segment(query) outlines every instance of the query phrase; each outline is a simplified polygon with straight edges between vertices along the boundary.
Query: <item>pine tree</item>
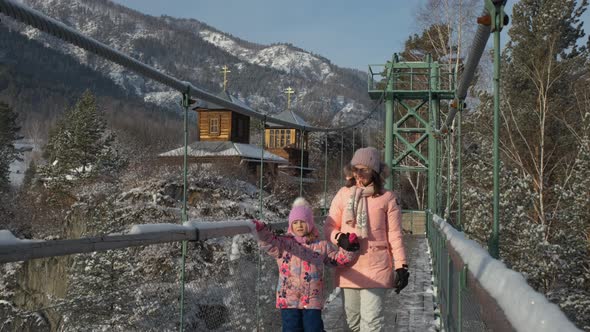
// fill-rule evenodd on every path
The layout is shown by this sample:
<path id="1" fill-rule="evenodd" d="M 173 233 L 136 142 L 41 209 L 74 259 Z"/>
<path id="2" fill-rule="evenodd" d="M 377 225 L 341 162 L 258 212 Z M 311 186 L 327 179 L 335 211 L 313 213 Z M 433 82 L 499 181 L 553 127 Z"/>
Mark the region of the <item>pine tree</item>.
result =
<path id="1" fill-rule="evenodd" d="M 74 107 L 67 111 L 56 127 L 52 128 L 47 144 L 44 149 L 44 156 L 48 163 L 41 171 L 45 178 L 52 179 L 51 183 L 63 185 L 69 180 L 89 178 L 102 174 L 108 174 L 118 169 L 123 165 L 122 159 L 113 145 L 115 139 L 114 134 L 106 130 L 106 122 L 98 109 L 95 97 L 87 90 L 81 97 Z"/>
<path id="2" fill-rule="evenodd" d="M 9 186 L 9 175 L 10 171 L 9 169 L 10 165 L 18 156 L 18 152 L 14 146 L 14 142 L 17 138 L 17 134 L 20 128 L 16 124 L 17 115 L 6 103 L 0 102 L 0 191 L 6 190 Z"/>

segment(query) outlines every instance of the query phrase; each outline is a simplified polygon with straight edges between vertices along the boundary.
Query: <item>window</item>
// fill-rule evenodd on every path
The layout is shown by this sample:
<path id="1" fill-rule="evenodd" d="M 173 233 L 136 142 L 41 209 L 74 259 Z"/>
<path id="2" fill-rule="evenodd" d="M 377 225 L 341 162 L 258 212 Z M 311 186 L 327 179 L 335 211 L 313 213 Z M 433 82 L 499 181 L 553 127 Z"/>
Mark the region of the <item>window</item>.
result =
<path id="1" fill-rule="evenodd" d="M 285 145 L 285 131 L 286 130 L 282 129 L 280 131 L 280 147 L 284 147 Z"/>
<path id="2" fill-rule="evenodd" d="M 274 148 L 274 144 L 275 136 L 274 131 L 273 129 L 269 129 L 269 138 L 268 142 L 266 142 L 267 147 L 270 148 Z"/>
<path id="3" fill-rule="evenodd" d="M 209 119 L 209 134 L 212 136 L 219 136 L 220 134 L 220 117 L 218 116 L 214 116 Z"/>
<path id="4" fill-rule="evenodd" d="M 292 130 L 288 129 L 286 131 L 286 144 L 289 145 L 292 143 L 291 140 L 291 131 Z"/>

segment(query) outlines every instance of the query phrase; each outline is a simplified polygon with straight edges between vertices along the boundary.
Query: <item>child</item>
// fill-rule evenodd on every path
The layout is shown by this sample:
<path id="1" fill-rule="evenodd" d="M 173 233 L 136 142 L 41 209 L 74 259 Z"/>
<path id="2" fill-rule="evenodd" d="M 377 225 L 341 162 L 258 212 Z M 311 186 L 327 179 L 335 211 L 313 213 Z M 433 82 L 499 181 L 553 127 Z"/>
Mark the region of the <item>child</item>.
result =
<path id="1" fill-rule="evenodd" d="M 287 235 L 281 236 L 276 236 L 271 233 L 264 223 L 254 220 L 259 238 L 260 247 L 276 259 L 279 269 L 276 305 L 281 311 L 283 331 L 304 331 L 308 332 L 323 331 L 323 322 L 321 316 L 321 312 L 324 303 L 323 284 L 323 265 L 334 267 L 350 263 L 358 256 L 357 252 L 360 248 L 355 234 L 347 234 L 347 240 L 340 244 L 341 249 L 324 240 L 320 240 L 314 223 L 312 210 L 308 202 L 302 198 L 297 198 L 294 203 L 289 215 L 289 224 Z"/>

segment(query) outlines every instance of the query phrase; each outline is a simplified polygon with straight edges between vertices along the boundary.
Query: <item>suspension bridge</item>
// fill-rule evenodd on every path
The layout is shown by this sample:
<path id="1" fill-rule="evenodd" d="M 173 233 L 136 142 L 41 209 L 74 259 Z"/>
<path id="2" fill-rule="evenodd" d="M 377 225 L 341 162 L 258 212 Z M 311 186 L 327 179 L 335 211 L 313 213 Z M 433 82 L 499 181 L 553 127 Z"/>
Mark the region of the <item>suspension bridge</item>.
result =
<path id="1" fill-rule="evenodd" d="M 509 269 L 499 261 L 499 156 L 498 148 L 499 122 L 500 32 L 507 21 L 504 12 L 505 1 L 485 0 L 477 32 L 462 71 L 457 64 L 438 63 L 427 56 L 423 62 L 407 62 L 395 55 L 384 65 L 369 65 L 368 94 L 379 105 L 385 102 L 385 160 L 393 175 L 385 185 L 390 189 L 397 187 L 400 172 L 415 172 L 427 175 L 427 207 L 422 211 L 405 211 L 405 217 L 425 216 L 425 231 L 415 231 L 405 237 L 411 272 L 410 286 L 399 295 L 391 292 L 386 300 L 387 331 L 578 331 L 557 307 L 531 288 L 520 274 Z M 377 110 L 377 105 L 366 118 L 339 128 L 304 126 L 259 113 L 241 103 L 235 103 L 157 70 L 100 42 L 85 36 L 64 24 L 14 0 L 0 0 L 0 13 L 63 40 L 176 90 L 182 95 L 184 114 L 183 204 L 179 224 L 136 224 L 129 232 L 88 238 L 57 240 L 17 239 L 7 231 L 0 231 L 0 263 L 27 262 L 30 269 L 47 268 L 38 258 L 58 259 L 65 255 L 93 254 L 100 252 L 122 252 L 126 255 L 156 254 L 148 248 L 167 246 L 178 251 L 174 266 L 155 265 L 156 269 L 171 268 L 164 277 L 149 279 L 147 271 L 135 271 L 125 287 L 112 287 L 75 300 L 55 299 L 55 305 L 42 308 L 28 308 L 25 299 L 20 304 L 25 310 L 14 316 L 1 330 L 22 330 L 22 322 L 30 317 L 51 322 L 48 330 L 67 330 L 68 321 L 60 320 L 60 312 L 73 310 L 75 301 L 99 302 L 102 296 L 113 300 L 108 307 L 113 318 L 97 329 L 109 330 L 108 326 L 118 326 L 119 330 L 256 331 L 276 331 L 280 328 L 273 302 L 275 266 L 254 249 L 244 250 L 245 239 L 252 231 L 251 221 L 231 221 L 209 222 L 188 219 L 187 210 L 187 180 L 188 112 L 191 98 L 198 98 L 267 123 L 287 125 L 304 133 L 325 133 L 325 168 L 329 154 L 339 153 L 342 167 L 344 145 L 340 144 L 340 151 L 328 151 L 328 134 L 344 135 L 360 125 Z M 468 89 L 490 36 L 494 42 L 494 123 L 493 228 L 488 252 L 461 232 L 461 153 L 457 153 L 454 161 L 447 157 L 446 162 L 456 164 L 458 211 L 450 224 L 450 176 L 443 177 L 442 161 L 454 141 L 461 152 L 461 116 Z M 230 258 L 208 257 L 209 262 L 223 261 L 228 271 L 213 279 L 194 270 L 193 254 L 204 253 L 208 247 L 217 247 L 219 252 L 229 253 Z M 324 316 L 328 331 L 344 331 L 342 306 L 337 292 L 328 282 L 329 297 Z M 260 170 L 258 215 L 264 220 L 263 187 L 264 177 Z M 0 299 L 0 314 L 10 317 L 12 304 Z M 321 220 L 327 208 L 327 172 L 324 172 L 324 196 Z M 81 319 L 91 316 L 93 310 L 86 308 L 69 316 Z M 167 314 L 168 321 L 154 321 L 153 311 L 163 311 Z M 128 322 L 117 325 L 115 317 L 124 313 Z M 441 112 L 442 101 L 448 101 L 450 106 L 446 115 Z M 413 165 L 403 162 L 408 155 L 420 162 Z M 135 298 L 121 298 L 130 288 Z M 403 117 L 395 119 L 393 109 L 397 107 Z M 118 261 L 124 268 L 133 271 L 135 267 Z M 285 224 L 272 224 L 278 229 Z M 413 225 L 404 228 L 415 230 Z"/>

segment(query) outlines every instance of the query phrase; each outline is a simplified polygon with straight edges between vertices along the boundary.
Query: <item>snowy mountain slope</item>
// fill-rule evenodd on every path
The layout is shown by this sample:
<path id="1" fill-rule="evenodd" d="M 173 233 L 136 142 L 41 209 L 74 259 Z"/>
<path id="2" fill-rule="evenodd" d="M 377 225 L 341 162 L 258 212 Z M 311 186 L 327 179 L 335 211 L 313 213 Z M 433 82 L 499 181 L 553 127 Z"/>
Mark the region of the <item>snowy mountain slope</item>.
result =
<path id="1" fill-rule="evenodd" d="M 288 44 L 260 45 L 233 37 L 194 19 L 178 19 L 166 16 L 156 17 L 145 15 L 105 0 L 23 0 L 24 3 L 92 37 L 145 63 L 180 79 L 189 81 L 204 89 L 215 93 L 220 90 L 222 82 L 221 67 L 227 64 L 232 72 L 229 77 L 230 90 L 260 112 L 273 114 L 282 111 L 286 106 L 285 88 L 291 86 L 296 92 L 292 105 L 307 118 L 312 120 L 315 115 L 324 122 L 345 107 L 355 107 L 354 117 L 366 112 L 370 105 L 366 91 L 366 77 L 360 72 L 335 66 L 328 60 Z M 108 76 L 115 82 L 129 91 L 171 109 L 176 107 L 170 104 L 170 89 L 134 74 L 127 70 L 31 28 L 4 19 L 2 24 L 9 24 L 14 29 L 18 29 L 32 39 L 38 40 L 65 53 L 73 55 L 81 62 Z"/>
<path id="2" fill-rule="evenodd" d="M 327 80 L 335 75 L 331 69 L 331 64 L 306 52 L 293 49 L 286 45 L 273 45 L 260 50 L 250 49 L 239 44 L 231 38 L 221 33 L 206 29 L 202 29 L 199 33 L 202 38 L 207 41 L 246 62 L 284 71 L 291 74 L 298 74 L 310 80 L 321 81 Z"/>

